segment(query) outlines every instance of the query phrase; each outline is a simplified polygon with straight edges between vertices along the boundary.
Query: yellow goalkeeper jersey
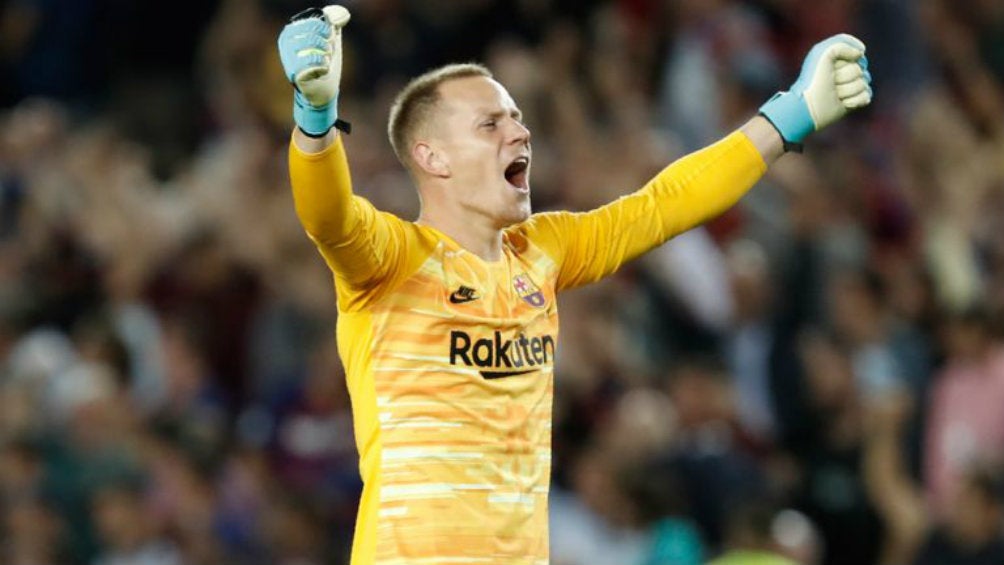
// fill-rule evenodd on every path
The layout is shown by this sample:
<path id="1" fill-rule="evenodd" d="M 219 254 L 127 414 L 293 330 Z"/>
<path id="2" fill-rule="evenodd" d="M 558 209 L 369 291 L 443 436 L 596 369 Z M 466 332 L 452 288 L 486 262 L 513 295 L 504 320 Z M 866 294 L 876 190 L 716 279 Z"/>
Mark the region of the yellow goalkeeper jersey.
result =
<path id="1" fill-rule="evenodd" d="M 364 487 L 353 542 L 352 565 L 546 565 L 548 561 L 547 499 L 550 473 L 553 370 L 558 337 L 557 292 L 603 278 L 627 261 L 679 233 L 710 219 L 736 202 L 762 176 L 766 165 L 747 137 L 737 132 L 716 144 L 673 163 L 637 192 L 588 213 L 553 212 L 537 214 L 505 231 L 502 259 L 490 263 L 466 251 L 440 231 L 376 210 L 367 200 L 354 194 L 341 138 L 322 153 L 306 154 L 290 143 L 290 172 L 297 214 L 333 273 L 339 312 L 336 338 L 347 376 Z"/>

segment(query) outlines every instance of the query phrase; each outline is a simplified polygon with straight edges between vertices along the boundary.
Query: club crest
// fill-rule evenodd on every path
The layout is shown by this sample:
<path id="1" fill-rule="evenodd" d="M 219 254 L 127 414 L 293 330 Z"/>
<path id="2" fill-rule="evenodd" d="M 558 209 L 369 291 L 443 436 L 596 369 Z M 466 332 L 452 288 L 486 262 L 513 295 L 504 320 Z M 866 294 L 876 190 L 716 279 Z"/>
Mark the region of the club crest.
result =
<path id="1" fill-rule="evenodd" d="M 513 278 L 513 287 L 519 296 L 526 302 L 532 306 L 539 308 L 543 307 L 546 301 L 543 294 L 540 290 L 525 273 L 521 273 Z"/>

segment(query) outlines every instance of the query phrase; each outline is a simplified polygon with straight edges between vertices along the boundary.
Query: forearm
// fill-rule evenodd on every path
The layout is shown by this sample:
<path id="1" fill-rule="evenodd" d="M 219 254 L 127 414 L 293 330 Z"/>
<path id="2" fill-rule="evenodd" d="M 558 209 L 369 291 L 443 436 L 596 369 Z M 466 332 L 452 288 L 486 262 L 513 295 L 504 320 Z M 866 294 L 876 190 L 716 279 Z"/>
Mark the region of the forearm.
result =
<path id="1" fill-rule="evenodd" d="M 764 175 L 766 165 L 760 149 L 740 130 L 716 143 L 677 160 L 662 171 L 638 191 L 589 212 L 576 214 L 558 213 L 539 215 L 536 224 L 541 225 L 544 236 L 536 238 L 555 256 L 562 257 L 562 272 L 559 277 L 559 287 L 569 288 L 595 281 L 613 272 L 622 265 L 673 237 L 717 216 L 735 204 Z M 770 154 L 770 143 L 765 143 L 762 149 Z M 759 128 L 753 133 L 760 136 Z"/>
<path id="2" fill-rule="evenodd" d="M 660 225 L 658 237 L 664 240 L 702 224 L 718 216 L 736 204 L 755 184 L 763 176 L 769 162 L 777 158 L 769 142 L 770 136 L 753 120 L 738 131 L 712 145 L 678 160 L 659 173 L 642 191 L 651 195 L 654 202 L 653 208 Z M 754 139 L 746 130 L 751 128 Z M 767 122 L 766 127 L 772 129 Z"/>
<path id="3" fill-rule="evenodd" d="M 783 140 L 777 130 L 768 120 L 761 116 L 756 116 L 743 125 L 740 130 L 750 141 L 760 154 L 766 165 L 769 166 L 784 154 L 784 147 Z"/>
<path id="4" fill-rule="evenodd" d="M 324 138 L 314 139 L 294 133 L 289 152 L 289 169 L 296 212 L 306 232 L 316 245 L 331 269 L 342 280 L 353 285 L 368 285 L 383 277 L 394 263 L 393 256 L 403 244 L 400 221 L 387 214 L 381 213 L 367 200 L 353 193 L 347 158 L 340 137 L 330 133 Z M 310 154 L 299 144 L 305 141 L 307 146 L 318 151 Z"/>
<path id="5" fill-rule="evenodd" d="M 657 240 L 650 242 L 654 245 L 716 217 L 736 204 L 759 180 L 769 165 L 783 154 L 783 141 L 775 128 L 765 118 L 757 116 L 751 119 L 736 132 L 708 147 L 677 160 L 657 175 L 638 195 L 641 202 L 651 198 L 652 209 L 660 227 L 653 234 Z"/>
<path id="6" fill-rule="evenodd" d="M 358 220 L 352 201 L 352 185 L 346 156 L 336 134 L 329 132 L 324 138 L 310 138 L 296 128 L 293 134 L 289 154 L 289 171 L 296 213 L 309 236 L 323 247 L 336 247 Z"/>

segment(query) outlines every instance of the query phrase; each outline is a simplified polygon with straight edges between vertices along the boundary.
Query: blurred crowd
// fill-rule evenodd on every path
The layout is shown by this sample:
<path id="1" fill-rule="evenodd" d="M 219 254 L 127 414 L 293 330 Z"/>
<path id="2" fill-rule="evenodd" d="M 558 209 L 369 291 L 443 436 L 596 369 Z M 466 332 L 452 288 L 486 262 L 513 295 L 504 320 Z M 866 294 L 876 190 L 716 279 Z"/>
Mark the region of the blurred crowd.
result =
<path id="1" fill-rule="evenodd" d="M 673 159 L 713 141 L 748 119 L 770 94 L 791 84 L 806 50 L 820 38 L 848 30 L 867 42 L 875 90 L 874 105 L 809 140 L 804 153 L 785 156 L 736 210 L 657 249 L 605 282 L 564 295 L 556 377 L 551 543 L 553 565 L 678 565 L 750 563 L 773 556 L 811 565 L 1004 565 L 1004 4 L 995 0 L 372 0 L 351 1 L 340 115 L 354 124 L 346 142 L 357 192 L 406 219 L 417 216 L 417 197 L 384 136 L 389 101 L 407 79 L 439 63 L 485 61 L 514 95 L 534 135 L 534 209 L 588 209 L 635 189 Z M 166 4 L 105 0 L 0 0 L 0 562 L 11 565 L 321 565 L 346 563 L 360 487 L 349 403 L 333 337 L 336 314 L 331 276 L 294 218 L 285 166 L 291 121 L 290 91 L 278 61 L 274 40 L 288 16 L 310 5 L 300 0 L 183 0 Z"/>

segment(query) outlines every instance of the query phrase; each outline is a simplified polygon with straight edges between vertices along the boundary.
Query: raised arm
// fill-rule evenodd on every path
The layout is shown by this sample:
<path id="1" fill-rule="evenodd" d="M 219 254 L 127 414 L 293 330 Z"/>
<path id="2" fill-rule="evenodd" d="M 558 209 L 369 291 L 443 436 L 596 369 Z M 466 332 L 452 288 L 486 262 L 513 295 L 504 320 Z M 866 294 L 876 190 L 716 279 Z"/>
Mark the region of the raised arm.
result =
<path id="1" fill-rule="evenodd" d="M 807 56 L 798 79 L 788 91 L 778 93 L 760 108 L 760 114 L 723 140 L 674 162 L 638 191 L 607 205 L 586 213 L 552 213 L 536 215 L 524 228 L 533 232 L 534 237 L 561 266 L 558 278 L 559 288 L 569 288 L 597 280 L 613 272 L 622 264 L 675 236 L 715 217 L 734 205 L 760 178 L 768 166 L 787 150 L 797 149 L 807 135 L 837 121 L 851 110 L 869 104 L 872 94 L 864 44 L 852 36 L 841 34 L 817 44 Z"/>
<path id="2" fill-rule="evenodd" d="M 672 237 L 711 219 L 733 205 L 756 183 L 766 170 L 765 158 L 757 147 L 745 133 L 737 131 L 719 142 L 682 158 L 668 166 L 640 190 L 594 210 L 582 213 L 552 212 L 535 215 L 526 225 L 531 237 L 560 265 L 557 282 L 559 289 L 572 288 L 598 280 L 612 273 L 624 263 L 635 258 Z M 762 117 L 743 128 L 753 128 L 771 156 L 766 157 L 775 160 L 781 144 L 776 132 L 771 135 L 767 130 L 774 130 Z"/>
<path id="3" fill-rule="evenodd" d="M 348 11 L 339 6 L 329 6 L 322 10 L 309 10 L 297 15 L 283 30 L 277 42 L 285 73 L 295 88 L 293 113 L 296 124 L 289 147 L 289 171 L 297 215 L 305 229 L 336 276 L 341 308 L 347 308 L 379 293 L 381 284 L 406 256 L 406 230 L 402 221 L 389 214 L 377 211 L 367 200 L 353 194 L 348 162 L 338 129 L 347 129 L 338 119 L 337 106 L 341 68 L 341 29 L 349 20 Z"/>
<path id="4" fill-rule="evenodd" d="M 376 285 L 392 271 L 404 253 L 404 222 L 386 213 L 378 211 L 369 201 L 352 193 L 352 183 L 345 151 L 340 137 L 332 134 L 326 143 L 294 133 L 289 152 L 289 171 L 296 212 L 305 230 L 337 277 L 349 285 L 360 289 Z M 301 146 L 305 138 L 308 148 L 320 151 L 310 153 Z"/>

